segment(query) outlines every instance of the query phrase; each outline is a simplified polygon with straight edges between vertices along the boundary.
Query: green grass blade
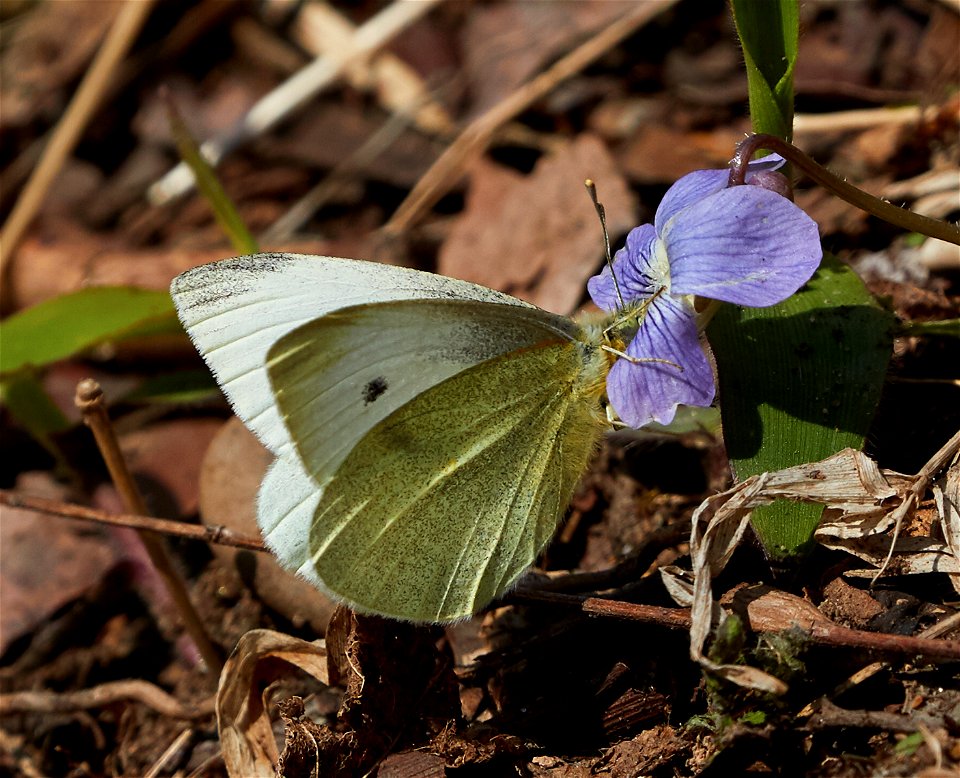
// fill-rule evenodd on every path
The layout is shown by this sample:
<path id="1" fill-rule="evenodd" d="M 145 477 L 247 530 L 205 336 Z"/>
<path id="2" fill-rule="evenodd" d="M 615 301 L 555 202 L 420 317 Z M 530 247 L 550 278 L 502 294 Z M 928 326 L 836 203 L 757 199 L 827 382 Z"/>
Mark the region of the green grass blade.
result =
<path id="1" fill-rule="evenodd" d="M 198 189 L 211 205 L 216 219 L 231 241 L 237 252 L 241 254 L 253 254 L 259 251 L 257 242 L 247 228 L 235 206 L 223 188 L 215 172 L 204 157 L 172 101 L 168 99 L 168 116 L 174 139 L 181 157 L 194 174 Z"/>
<path id="2" fill-rule="evenodd" d="M 71 425 L 69 421 L 46 393 L 34 375 L 29 372 L 23 372 L 0 381 L 0 400 L 20 426 L 24 428 L 30 435 L 59 460 L 60 456 L 59 450 L 51 436 L 66 431 Z"/>

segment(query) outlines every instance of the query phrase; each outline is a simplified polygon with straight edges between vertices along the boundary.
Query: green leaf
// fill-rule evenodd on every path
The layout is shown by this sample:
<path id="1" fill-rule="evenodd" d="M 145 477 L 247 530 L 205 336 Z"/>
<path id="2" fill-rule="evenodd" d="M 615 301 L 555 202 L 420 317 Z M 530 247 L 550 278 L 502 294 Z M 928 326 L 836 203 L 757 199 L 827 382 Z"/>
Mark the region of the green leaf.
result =
<path id="1" fill-rule="evenodd" d="M 162 330 L 168 332 L 178 327 L 173 305 L 168 293 L 125 287 L 98 287 L 86 289 L 46 301 L 7 318 L 0 329 L 0 374 L 6 376 L 29 367 L 40 367 L 75 355 L 103 342 Z"/>
<path id="2" fill-rule="evenodd" d="M 878 305 L 853 270 L 829 255 L 809 283 L 794 296 L 776 306 L 757 310 L 724 305 L 707 330 L 717 361 L 724 436 L 731 463 L 738 480 L 766 471 L 775 471 L 798 463 L 818 461 L 845 447 L 861 448 L 876 409 L 892 346 L 893 315 Z M 754 511 L 753 525 L 770 558 L 778 560 L 795 555 L 808 546 L 820 517 L 821 507 L 779 502 Z"/>
<path id="3" fill-rule="evenodd" d="M 894 746 L 894 753 L 902 757 L 906 757 L 913 756 L 925 742 L 926 739 L 923 732 L 915 732 L 907 735 Z"/>
<path id="4" fill-rule="evenodd" d="M 797 0 L 731 0 L 734 17 L 743 50 L 747 74 L 750 109 L 754 131 L 760 133 L 769 133 L 788 140 L 792 137 L 793 105 L 793 77 L 798 53 L 799 13 Z"/>

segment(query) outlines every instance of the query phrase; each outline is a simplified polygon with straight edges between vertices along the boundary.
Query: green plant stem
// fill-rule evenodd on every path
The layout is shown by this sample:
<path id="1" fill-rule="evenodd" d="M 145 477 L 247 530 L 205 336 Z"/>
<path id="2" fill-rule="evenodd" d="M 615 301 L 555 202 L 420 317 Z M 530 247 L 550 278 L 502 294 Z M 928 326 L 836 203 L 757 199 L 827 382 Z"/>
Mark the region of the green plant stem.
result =
<path id="1" fill-rule="evenodd" d="M 946 319 L 948 320 L 930 321 L 903 322 L 896 328 L 894 335 L 899 337 L 906 336 L 943 336 L 960 338 L 960 319 Z"/>
<path id="2" fill-rule="evenodd" d="M 960 226 L 917 214 L 871 195 L 841 179 L 819 164 L 795 146 L 773 135 L 757 134 L 747 138 L 738 145 L 737 151 L 731 164 L 730 186 L 744 184 L 747 163 L 758 149 L 765 149 L 776 152 L 807 174 L 809 178 L 834 193 L 842 199 L 883 220 L 907 230 L 919 233 L 960 246 Z"/>

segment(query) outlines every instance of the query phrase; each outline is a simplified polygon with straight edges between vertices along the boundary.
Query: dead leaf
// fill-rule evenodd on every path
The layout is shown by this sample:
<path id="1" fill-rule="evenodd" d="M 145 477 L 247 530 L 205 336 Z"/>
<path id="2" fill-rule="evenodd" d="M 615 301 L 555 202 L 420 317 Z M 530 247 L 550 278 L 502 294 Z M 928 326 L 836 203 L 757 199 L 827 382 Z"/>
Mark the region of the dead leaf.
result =
<path id="1" fill-rule="evenodd" d="M 19 310 L 50 298 L 91 286 L 129 286 L 166 291 L 172 278 L 176 275 L 198 265 L 230 257 L 235 253 L 226 241 L 202 248 L 175 247 L 152 249 L 132 248 L 113 234 L 109 236 L 89 231 L 69 218 L 42 218 L 22 243 L 8 269 L 9 274 L 5 279 L 12 310 Z M 328 255 L 330 243 L 305 239 L 269 247 L 273 250 Z"/>
<path id="2" fill-rule="evenodd" d="M 255 148 L 262 159 L 272 162 L 293 162 L 305 167 L 325 169 L 333 168 L 356 152 L 383 124 L 383 115 L 372 115 L 365 107 L 348 104 L 321 104 L 311 109 L 286 132 L 278 136 L 269 136 L 256 141 Z M 416 132 L 410 131 L 404 133 L 380 153 L 365 172 L 373 179 L 401 187 L 410 187 L 417 182 L 443 150 L 440 143 Z"/>
<path id="3" fill-rule="evenodd" d="M 407 751 L 391 755 L 382 761 L 376 774 L 378 778 L 444 778 L 447 774 L 443 759 L 433 754 L 417 751 Z"/>
<path id="4" fill-rule="evenodd" d="M 5 507 L 0 522 L 0 655 L 13 642 L 36 629 L 65 604 L 81 596 L 97 584 L 120 559 L 102 528 L 29 511 Z M 24 473 L 18 478 L 15 488 L 20 492 L 59 499 L 68 499 L 67 490 L 43 473 Z"/>
<path id="5" fill-rule="evenodd" d="M 148 506 L 150 515 L 179 518 L 195 515 L 198 511 L 197 474 L 208 446 L 223 424 L 219 419 L 188 418 L 156 423 L 120 436 L 120 446 L 129 469 L 136 479 Z"/>
<path id="6" fill-rule="evenodd" d="M 594 179 L 607 214 L 608 229 L 613 239 L 637 224 L 636 202 L 605 146 L 595 137 L 584 133 L 560 152 L 543 157 L 529 176 L 522 176 L 484 160 L 473 167 L 466 211 L 456 223 L 440 252 L 438 272 L 501 290 L 558 313 L 570 313 L 582 300 L 587 279 L 599 270 L 602 259 L 602 240 L 597 216 L 583 185 L 586 178 Z"/>
<path id="7" fill-rule="evenodd" d="M 882 613 L 884 609 L 882 605 L 868 593 L 845 582 L 842 577 L 836 577 L 823 590 L 824 598 L 818 607 L 826 616 L 840 625 L 858 629 L 865 629 L 869 624 L 870 620 Z"/>
<path id="8" fill-rule="evenodd" d="M 946 545 L 952 555 L 955 562 L 960 564 L 960 462 L 954 462 L 943 479 L 942 485 L 938 483 L 933 486 L 934 497 L 940 518 L 941 526 Z M 955 590 L 960 594 L 960 574 L 951 574 L 951 582 Z"/>
<path id="9" fill-rule="evenodd" d="M 642 126 L 629 143 L 616 154 L 621 168 L 632 181 L 644 184 L 659 184 L 672 183 L 684 175 L 694 170 L 726 167 L 743 135 L 734 129 L 725 128 L 711 132 L 685 132 L 660 123 L 649 123 Z"/>
<path id="10" fill-rule="evenodd" d="M 601 757 L 590 774 L 608 775 L 612 778 L 633 778 L 633 776 L 650 774 L 661 769 L 690 747 L 671 725 L 661 724 L 644 731 L 630 740 L 620 742 L 608 749 Z"/>
<path id="11" fill-rule="evenodd" d="M 225 664 L 221 674 L 216 703 L 219 736 L 224 762 L 229 775 L 246 778 L 275 778 L 278 752 L 266 706 L 270 684 L 297 668 L 327 685 L 326 652 L 322 641 L 310 642 L 269 630 L 252 630 L 244 635 Z"/>
<path id="12" fill-rule="evenodd" d="M 469 76 L 475 114 L 479 114 L 499 102 L 553 60 L 566 53 L 590 35 L 624 15 L 633 4 L 624 0 L 610 0 L 600 3 L 533 3 L 522 0 L 509 0 L 500 3 L 476 7 L 468 17 L 464 36 L 465 68 Z"/>
<path id="13" fill-rule="evenodd" d="M 747 479 L 726 492 L 710 497 L 699 506 L 692 517 L 691 552 L 694 579 L 691 637 L 691 657 L 707 668 L 740 685 L 780 693 L 787 689 L 783 683 L 753 668 L 730 665 L 717 666 L 705 657 L 703 649 L 717 615 L 709 582 L 725 567 L 745 528 L 752 509 L 780 498 L 823 504 L 838 517 L 832 522 L 837 531 L 854 537 L 866 527 L 889 526 L 897 522 L 892 515 L 910 504 L 906 499 L 920 477 L 911 478 L 887 471 L 881 472 L 869 458 L 854 449 L 846 449 L 821 462 L 801 465 L 772 473 L 764 473 Z"/>
<path id="14" fill-rule="evenodd" d="M 26 125 L 38 119 L 50 122 L 58 119 L 69 97 L 67 90 L 83 71 L 123 3 L 117 1 L 92 3 L 85 0 L 61 0 L 55 3 L 38 3 L 24 16 L 22 24 L 16 25 L 6 41 L 0 67 L 4 87 L 0 92 L 0 128 L 5 130 Z"/>

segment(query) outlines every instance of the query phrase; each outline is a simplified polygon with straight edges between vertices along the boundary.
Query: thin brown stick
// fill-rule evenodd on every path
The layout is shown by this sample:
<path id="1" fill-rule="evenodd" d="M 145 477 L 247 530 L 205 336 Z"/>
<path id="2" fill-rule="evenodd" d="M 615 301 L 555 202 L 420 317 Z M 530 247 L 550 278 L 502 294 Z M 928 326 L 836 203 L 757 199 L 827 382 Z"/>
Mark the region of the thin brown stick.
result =
<path id="1" fill-rule="evenodd" d="M 866 728 L 897 732 L 916 732 L 925 727 L 936 729 L 943 724 L 942 718 L 914 711 L 909 714 L 899 714 L 885 711 L 847 710 L 839 707 L 826 699 L 822 699 L 807 725 L 808 729 L 841 728 Z"/>
<path id="2" fill-rule="evenodd" d="M 653 2 L 637 3 L 621 18 L 609 25 L 559 61 L 546 71 L 517 89 L 506 98 L 473 121 L 443 153 L 414 187 L 383 229 L 385 236 L 396 236 L 405 232 L 455 184 L 469 163 L 485 151 L 498 128 L 510 121 L 535 102 L 543 98 L 560 83 L 580 71 L 660 13 L 675 4 L 676 0 L 657 0 Z"/>
<path id="3" fill-rule="evenodd" d="M 107 683 L 87 689 L 72 692 L 26 691 L 0 695 L 0 717 L 18 713 L 64 713 L 101 707 L 121 702 L 139 702 L 167 717 L 190 720 L 210 717 L 215 711 L 215 701 L 212 696 L 194 705 L 185 705 L 155 685 L 146 681 L 134 679 Z"/>
<path id="4" fill-rule="evenodd" d="M 258 137 L 296 110 L 337 79 L 343 71 L 355 63 L 369 57 L 384 47 L 390 40 L 431 10 L 441 0 L 419 0 L 415 2 L 400 2 L 395 0 L 358 28 L 345 47 L 333 56 L 318 57 L 262 98 L 236 123 L 224 133 L 209 139 L 201 145 L 201 152 L 213 168 L 231 151 L 249 140 Z M 162 205 L 192 188 L 195 182 L 191 169 L 182 161 L 148 189 L 147 196 L 152 205 Z"/>
<path id="5" fill-rule="evenodd" d="M 128 0 L 121 8 L 84 78 L 53 133 L 40 161 L 20 195 L 0 234 L 0 276 L 8 265 L 18 245 L 65 160 L 75 146 L 101 100 L 118 65 L 129 49 L 152 8 L 153 0 Z"/>
<path id="6" fill-rule="evenodd" d="M 146 514 L 144 502 L 128 470 L 104 407 L 102 390 L 97 382 L 91 379 L 85 379 L 78 384 L 75 403 L 81 411 L 84 422 L 91 430 L 107 466 L 108 470 L 125 506 L 130 513 Z M 138 534 L 155 568 L 163 580 L 189 634 L 195 643 L 210 672 L 218 676 L 222 669 L 222 661 L 189 597 L 186 587 L 171 562 L 161 537 L 149 531 L 138 530 Z"/>
<path id="7" fill-rule="evenodd" d="M 115 514 L 71 503 L 45 498 L 21 494 L 10 490 L 0 490 L 0 504 L 14 508 L 67 518 L 125 527 L 171 536 L 262 552 L 267 551 L 261 539 L 237 533 L 225 527 L 188 524 L 178 521 L 133 514 Z"/>
<path id="8" fill-rule="evenodd" d="M 861 668 L 841 683 L 835 687 L 829 698 L 836 698 L 872 677 L 889 666 L 888 662 L 878 661 Z M 954 613 L 921 632 L 917 637 L 920 638 L 933 639 L 952 631 L 960 625 L 960 613 Z M 811 701 L 798 714 L 799 718 L 812 715 L 816 708 L 817 701 Z"/>
<path id="9" fill-rule="evenodd" d="M 806 626 L 803 630 L 810 641 L 819 645 L 857 648 L 874 651 L 922 657 L 934 661 L 960 661 L 960 641 L 934 639 L 855 630 L 828 623 L 817 622 Z M 584 597 L 554 592 L 537 592 L 526 590 L 519 590 L 511 595 L 511 600 L 545 602 L 579 607 L 586 614 L 655 624 L 676 629 L 689 629 L 691 625 L 690 610 L 683 608 L 666 608 L 599 598 Z M 750 627 L 759 632 L 778 632 L 800 628 L 789 613 L 779 620 L 773 612 L 759 623 L 753 620 Z"/>
<path id="10" fill-rule="evenodd" d="M 166 768 L 169 763 L 184 751 L 191 743 L 196 736 L 196 730 L 192 727 L 187 727 L 177 736 L 164 752 L 144 774 L 142 778 L 157 778 Z"/>

